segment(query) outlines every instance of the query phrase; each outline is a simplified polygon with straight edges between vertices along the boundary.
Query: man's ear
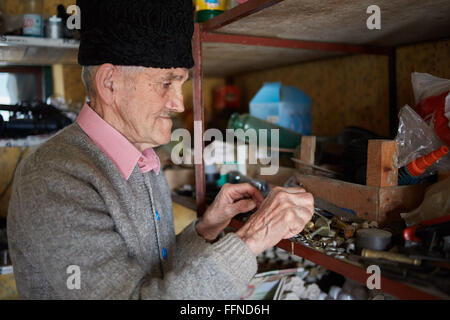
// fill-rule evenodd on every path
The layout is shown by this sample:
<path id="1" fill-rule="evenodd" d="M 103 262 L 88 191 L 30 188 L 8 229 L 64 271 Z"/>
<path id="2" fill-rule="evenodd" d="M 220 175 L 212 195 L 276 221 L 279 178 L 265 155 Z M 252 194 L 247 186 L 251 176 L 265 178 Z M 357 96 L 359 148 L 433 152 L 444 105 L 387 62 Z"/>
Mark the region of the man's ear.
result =
<path id="1" fill-rule="evenodd" d="M 98 95 L 107 105 L 113 104 L 114 98 L 113 99 L 114 89 L 114 83 L 118 70 L 114 65 L 107 63 L 109 64 L 103 64 L 99 66 L 95 74 L 95 88 Z"/>

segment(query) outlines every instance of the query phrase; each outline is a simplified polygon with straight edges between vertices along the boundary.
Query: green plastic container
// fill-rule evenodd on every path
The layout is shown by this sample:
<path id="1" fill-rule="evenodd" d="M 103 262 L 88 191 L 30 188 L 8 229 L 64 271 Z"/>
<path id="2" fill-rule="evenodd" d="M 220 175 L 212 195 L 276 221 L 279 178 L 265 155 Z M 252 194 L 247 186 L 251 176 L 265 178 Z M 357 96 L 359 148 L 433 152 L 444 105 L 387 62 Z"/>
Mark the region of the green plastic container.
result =
<path id="1" fill-rule="evenodd" d="M 267 147 L 271 146 L 271 138 L 270 129 L 279 129 L 279 148 L 285 148 L 294 149 L 301 144 L 302 135 L 292 130 L 287 129 L 266 121 L 253 117 L 248 114 L 243 114 L 233 113 L 230 118 L 228 124 L 228 129 L 242 129 L 245 131 L 249 129 L 254 129 L 257 131 L 258 143 L 259 145 L 259 129 L 267 129 Z"/>
<path id="2" fill-rule="evenodd" d="M 201 23 L 213 18 L 218 15 L 224 12 L 225 11 L 217 10 L 200 10 L 202 11 L 198 11 L 196 15 L 196 22 L 197 22 Z"/>

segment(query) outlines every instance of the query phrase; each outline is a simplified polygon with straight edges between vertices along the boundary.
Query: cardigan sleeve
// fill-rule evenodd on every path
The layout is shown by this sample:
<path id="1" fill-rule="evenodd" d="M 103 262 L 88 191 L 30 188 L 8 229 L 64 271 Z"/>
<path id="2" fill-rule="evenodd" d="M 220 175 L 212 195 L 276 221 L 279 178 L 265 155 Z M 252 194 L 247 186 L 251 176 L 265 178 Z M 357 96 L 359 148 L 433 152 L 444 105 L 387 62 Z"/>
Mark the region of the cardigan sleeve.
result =
<path id="1" fill-rule="evenodd" d="M 96 195 L 96 190 L 89 184 L 68 173 L 54 171 L 40 171 L 24 174 L 17 172 L 10 204 L 8 220 L 8 234 L 19 291 L 48 287 L 57 299 L 238 299 L 256 271 L 256 258 L 244 243 L 234 234 L 229 234 L 214 244 L 208 244 L 197 235 L 194 224 L 190 225 L 177 239 L 178 248 L 175 262 L 177 267 L 165 274 L 163 278 L 147 273 L 140 266 L 136 258 L 130 255 L 123 237 L 116 230 L 115 223 L 108 212 L 102 211 L 102 207 L 89 200 Z M 81 288 L 70 289 L 68 266 L 79 266 Z"/>

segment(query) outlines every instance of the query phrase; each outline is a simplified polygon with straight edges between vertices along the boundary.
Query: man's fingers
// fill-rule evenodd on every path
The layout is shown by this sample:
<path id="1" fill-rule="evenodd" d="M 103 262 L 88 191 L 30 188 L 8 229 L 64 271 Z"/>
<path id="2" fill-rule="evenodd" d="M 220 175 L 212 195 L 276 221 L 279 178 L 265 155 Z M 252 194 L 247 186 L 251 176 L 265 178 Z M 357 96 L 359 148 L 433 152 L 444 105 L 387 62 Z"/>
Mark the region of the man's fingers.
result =
<path id="1" fill-rule="evenodd" d="M 282 190 L 275 195 L 273 204 L 278 207 L 286 208 L 294 206 L 299 207 L 303 207 L 308 208 L 312 213 L 314 208 L 314 200 L 313 195 L 304 191 L 302 192 L 292 192 L 294 191 L 289 192 L 284 190 Z"/>
<path id="2" fill-rule="evenodd" d="M 234 216 L 240 213 L 244 213 L 252 210 L 257 207 L 257 205 L 253 199 L 242 199 L 244 200 L 240 200 L 231 205 L 231 208 L 230 213 Z"/>
<path id="3" fill-rule="evenodd" d="M 304 207 L 294 207 L 286 211 L 286 218 L 288 229 L 286 233 L 282 239 L 287 239 L 292 237 L 296 235 L 302 231 L 306 225 L 311 219 L 312 215 L 309 209 Z"/>
<path id="4" fill-rule="evenodd" d="M 249 183 L 240 183 L 242 184 L 237 184 L 229 185 L 227 188 L 227 192 L 230 197 L 234 200 L 242 199 L 248 195 L 258 203 L 261 203 L 264 199 L 260 191 Z"/>

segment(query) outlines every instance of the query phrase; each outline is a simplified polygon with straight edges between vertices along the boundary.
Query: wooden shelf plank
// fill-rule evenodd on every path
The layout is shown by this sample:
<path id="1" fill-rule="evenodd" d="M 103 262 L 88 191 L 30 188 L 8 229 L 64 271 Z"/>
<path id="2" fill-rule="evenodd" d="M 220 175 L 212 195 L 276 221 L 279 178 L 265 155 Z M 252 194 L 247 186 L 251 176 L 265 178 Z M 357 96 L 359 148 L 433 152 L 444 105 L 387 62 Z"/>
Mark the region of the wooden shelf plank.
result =
<path id="1" fill-rule="evenodd" d="M 39 38 L 20 36 L 0 36 L 0 65 L 41 65 L 64 64 L 77 64 L 79 41 L 68 39 L 55 39 Z"/>
<path id="2" fill-rule="evenodd" d="M 424 2 L 420 0 L 380 0 L 377 4 L 381 10 L 381 30 L 368 30 L 366 23 L 368 16 L 365 9 L 372 4 L 369 0 L 343 2 L 307 0 L 249 0 L 249 1 L 219 15 L 203 23 L 202 28 L 204 32 L 204 72 L 206 76 L 227 76 L 298 63 L 342 56 L 344 52 L 355 54 L 359 53 L 388 54 L 393 47 L 427 41 L 450 38 L 450 7 L 445 0 L 438 0 L 431 2 Z"/>
<path id="3" fill-rule="evenodd" d="M 379 0 L 375 4 L 380 7 L 381 19 L 381 30 L 368 30 L 366 22 L 370 15 L 366 13 L 367 8 L 374 4 L 371 0 L 353 1 L 337 1 L 295 0 L 273 1 L 250 0 L 244 5 L 240 5 L 210 20 L 205 23 L 205 31 L 214 31 L 222 33 L 295 40 L 314 41 L 391 47 L 408 44 L 445 38 L 450 37 L 450 7 L 447 0 L 424 1 L 420 0 Z"/>

